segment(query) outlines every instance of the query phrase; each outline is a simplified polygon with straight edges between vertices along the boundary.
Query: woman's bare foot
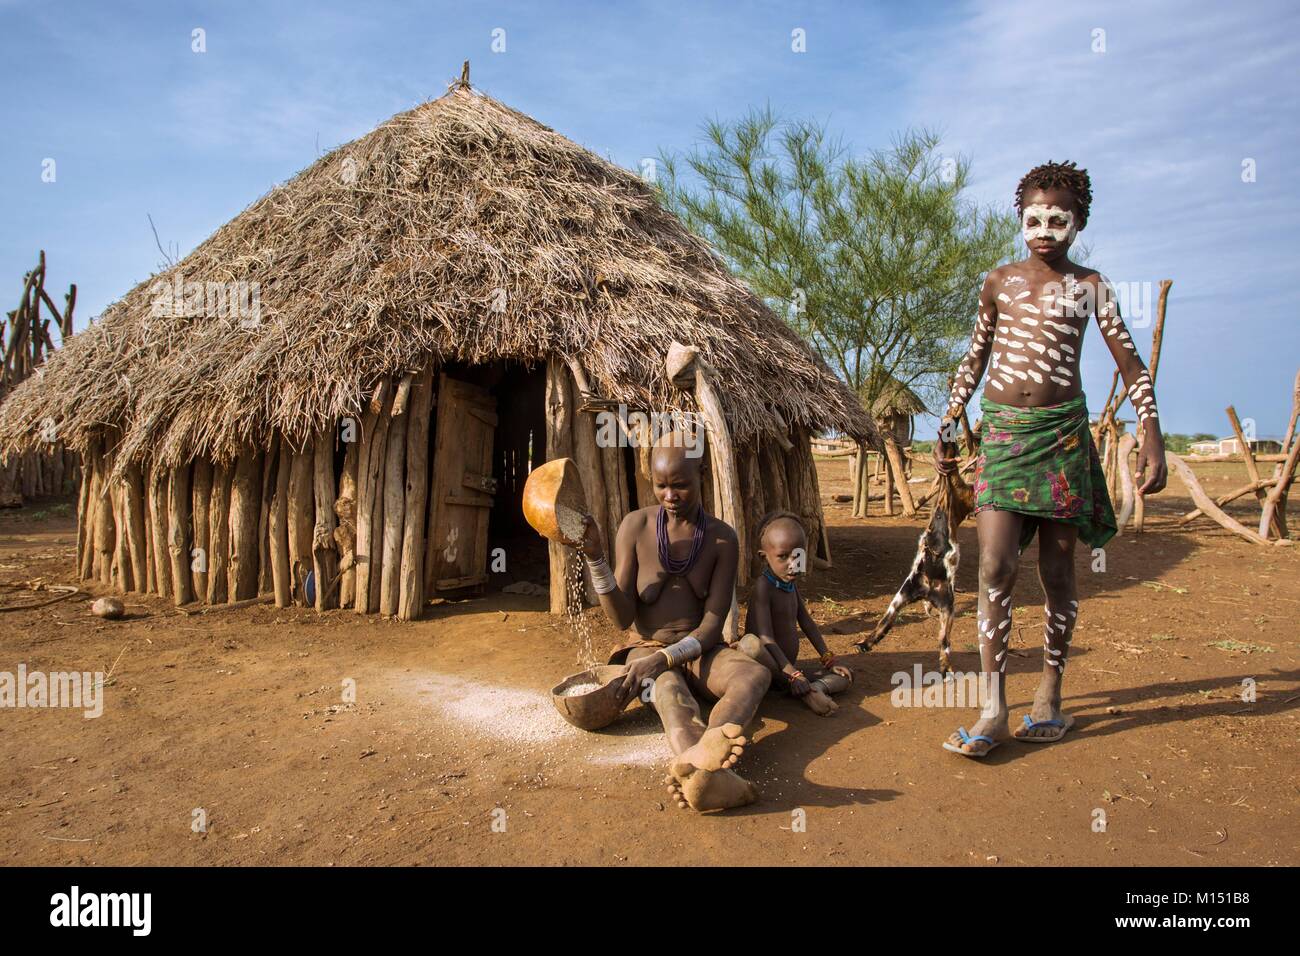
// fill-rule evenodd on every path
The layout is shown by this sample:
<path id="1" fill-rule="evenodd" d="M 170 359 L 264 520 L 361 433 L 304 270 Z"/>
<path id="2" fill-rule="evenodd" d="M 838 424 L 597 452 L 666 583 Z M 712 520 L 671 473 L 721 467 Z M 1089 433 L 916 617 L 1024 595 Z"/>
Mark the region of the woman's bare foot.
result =
<path id="1" fill-rule="evenodd" d="M 706 729 L 698 742 L 678 755 L 674 764 L 688 764 L 698 769 L 708 771 L 716 771 L 733 767 L 743 754 L 745 746 L 748 742 L 746 737 L 742 735 L 743 729 L 739 724 L 730 723 Z M 674 769 L 674 776 L 679 776 Z"/>
<path id="2" fill-rule="evenodd" d="M 838 705 L 826 694 L 815 686 L 806 694 L 799 698 L 807 707 L 820 716 L 831 716 L 837 711 Z"/>
<path id="3" fill-rule="evenodd" d="M 688 765 L 674 764 L 673 774 L 681 772 L 681 776 L 670 775 L 665 780 L 670 795 L 679 807 L 703 811 L 728 809 L 752 803 L 757 799 L 758 792 L 755 786 L 731 770 L 707 771 Z"/>

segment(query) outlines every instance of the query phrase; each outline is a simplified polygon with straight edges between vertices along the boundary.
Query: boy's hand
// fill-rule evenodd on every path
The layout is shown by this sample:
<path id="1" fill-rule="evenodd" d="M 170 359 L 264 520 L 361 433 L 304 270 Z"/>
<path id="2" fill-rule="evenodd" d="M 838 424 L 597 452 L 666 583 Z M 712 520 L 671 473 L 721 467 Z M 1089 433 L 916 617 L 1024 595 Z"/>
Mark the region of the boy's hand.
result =
<path id="1" fill-rule="evenodd" d="M 938 436 L 934 446 L 933 457 L 933 465 L 937 473 L 941 475 L 948 475 L 956 472 L 960 461 L 958 457 L 948 457 L 949 454 L 955 454 L 956 450 L 955 444 L 950 444 L 946 441 L 944 436 L 950 424 L 949 420 L 945 419 L 941 424 Z"/>
<path id="2" fill-rule="evenodd" d="M 836 665 L 829 668 L 833 673 L 843 677 L 851 682 L 853 681 L 853 674 L 847 667 Z"/>
<path id="3" fill-rule="evenodd" d="M 789 689 L 792 695 L 797 696 L 803 696 L 811 691 L 811 685 L 801 672 L 796 670 L 789 677 Z"/>
<path id="4" fill-rule="evenodd" d="M 592 515 L 588 514 L 584 516 L 584 540 L 579 544 L 579 548 L 585 556 L 595 560 L 604 556 L 604 547 L 601 532 L 598 524 Z"/>
<path id="5" fill-rule="evenodd" d="M 1163 437 L 1157 429 L 1152 429 L 1145 436 L 1137 460 L 1136 474 L 1141 483 L 1138 488 L 1138 495 L 1155 494 L 1166 488 L 1168 473 Z"/>

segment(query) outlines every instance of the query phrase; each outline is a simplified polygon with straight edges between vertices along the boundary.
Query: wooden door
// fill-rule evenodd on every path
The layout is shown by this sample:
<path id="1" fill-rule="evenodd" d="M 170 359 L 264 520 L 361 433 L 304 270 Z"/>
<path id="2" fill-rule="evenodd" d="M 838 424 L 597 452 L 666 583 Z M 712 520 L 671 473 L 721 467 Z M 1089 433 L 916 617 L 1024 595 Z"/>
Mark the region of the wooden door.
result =
<path id="1" fill-rule="evenodd" d="M 492 467 L 495 428 L 497 424 L 496 401 L 485 388 L 441 375 L 438 388 L 435 450 L 426 570 L 426 594 L 479 586 L 487 581 L 489 515 L 496 490 Z"/>

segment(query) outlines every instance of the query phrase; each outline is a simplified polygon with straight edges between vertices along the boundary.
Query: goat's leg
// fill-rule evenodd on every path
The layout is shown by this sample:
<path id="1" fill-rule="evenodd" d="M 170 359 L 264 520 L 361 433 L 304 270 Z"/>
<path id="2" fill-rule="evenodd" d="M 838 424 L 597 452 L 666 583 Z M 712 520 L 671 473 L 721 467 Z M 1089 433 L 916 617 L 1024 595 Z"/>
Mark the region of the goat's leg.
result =
<path id="1" fill-rule="evenodd" d="M 917 574 L 908 577 L 893 598 L 889 606 L 870 637 L 854 643 L 854 646 L 861 652 L 867 652 L 880 642 L 892 627 L 897 615 L 902 609 L 923 595 Z"/>

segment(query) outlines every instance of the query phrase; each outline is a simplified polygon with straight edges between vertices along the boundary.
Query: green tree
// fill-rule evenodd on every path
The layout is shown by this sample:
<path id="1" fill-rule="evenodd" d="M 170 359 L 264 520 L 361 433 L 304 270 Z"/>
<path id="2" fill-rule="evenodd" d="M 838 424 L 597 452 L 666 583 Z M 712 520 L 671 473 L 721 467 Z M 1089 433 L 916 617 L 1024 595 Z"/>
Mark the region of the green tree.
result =
<path id="1" fill-rule="evenodd" d="M 661 200 L 695 233 L 706 239 L 735 272 L 809 342 L 869 406 L 883 391 L 898 382 L 931 399 L 947 390 L 947 380 L 970 339 L 983 275 L 1013 253 L 1019 223 L 1010 211 L 979 207 L 962 197 L 970 178 L 970 159 L 939 154 L 940 137 L 926 130 L 904 132 L 891 146 L 856 159 L 819 124 L 807 121 L 784 122 L 766 108 L 734 122 L 713 121 L 705 125 L 705 143 L 684 157 L 661 154 Z"/>

